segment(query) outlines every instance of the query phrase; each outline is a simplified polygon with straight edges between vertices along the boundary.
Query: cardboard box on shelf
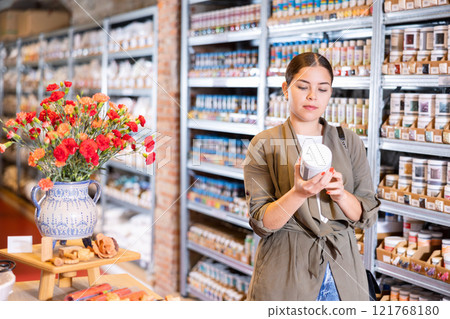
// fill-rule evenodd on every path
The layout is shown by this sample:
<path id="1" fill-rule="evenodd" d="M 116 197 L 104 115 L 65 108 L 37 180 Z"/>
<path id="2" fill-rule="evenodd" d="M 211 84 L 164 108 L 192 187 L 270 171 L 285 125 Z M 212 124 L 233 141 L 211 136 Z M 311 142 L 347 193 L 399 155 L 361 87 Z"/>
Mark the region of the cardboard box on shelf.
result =
<path id="1" fill-rule="evenodd" d="M 428 261 L 432 254 L 433 250 L 431 247 L 419 247 L 416 253 L 411 257 L 410 264 L 410 271 L 412 271 L 422 275 L 426 276 L 428 265 L 427 261 Z"/>
<path id="2" fill-rule="evenodd" d="M 58 11 L 36 10 L 26 10 L 21 12 L 18 17 L 18 37 L 26 37 L 39 34 L 39 33 L 52 31 L 70 26 L 70 14 L 65 11 Z"/>
<path id="3" fill-rule="evenodd" d="M 447 283 L 450 283 L 450 270 L 446 268 L 441 266 L 437 266 L 436 269 L 436 279 Z"/>
<path id="4" fill-rule="evenodd" d="M 16 10 L 7 10 L 0 12 L 0 41 L 9 41 L 13 40 L 17 38 L 18 30 L 18 18 L 20 11 Z"/>
<path id="5" fill-rule="evenodd" d="M 384 244 L 384 239 L 383 241 L 376 249 L 376 254 L 377 260 L 389 264 L 391 264 L 392 257 L 392 253 L 393 251 L 386 250 Z M 401 246 L 405 246 L 407 242 L 405 241 L 400 241 L 394 248 L 394 249 Z"/>

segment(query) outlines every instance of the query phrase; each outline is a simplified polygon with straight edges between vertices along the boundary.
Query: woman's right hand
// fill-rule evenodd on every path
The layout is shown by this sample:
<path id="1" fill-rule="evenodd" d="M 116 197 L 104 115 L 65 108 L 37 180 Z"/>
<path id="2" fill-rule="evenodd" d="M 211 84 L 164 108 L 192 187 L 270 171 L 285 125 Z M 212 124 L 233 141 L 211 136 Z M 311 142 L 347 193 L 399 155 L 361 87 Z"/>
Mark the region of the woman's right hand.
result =
<path id="1" fill-rule="evenodd" d="M 306 181 L 302 179 L 300 172 L 300 165 L 301 159 L 300 157 L 295 165 L 294 184 L 294 189 L 297 194 L 303 197 L 307 198 L 313 196 L 317 194 L 321 191 L 326 188 L 326 187 L 330 182 L 335 172 L 333 167 L 325 172 L 318 174 L 309 180 Z"/>

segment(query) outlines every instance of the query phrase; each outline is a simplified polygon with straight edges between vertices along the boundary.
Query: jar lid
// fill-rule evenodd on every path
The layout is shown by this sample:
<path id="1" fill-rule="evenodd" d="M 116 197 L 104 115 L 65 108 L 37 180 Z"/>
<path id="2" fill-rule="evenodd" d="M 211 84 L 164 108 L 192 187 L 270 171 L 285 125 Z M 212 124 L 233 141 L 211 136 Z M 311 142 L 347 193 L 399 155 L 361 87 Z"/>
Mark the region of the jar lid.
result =
<path id="1" fill-rule="evenodd" d="M 440 98 L 446 98 L 444 99 L 450 98 L 450 94 L 436 94 L 436 98 L 442 99 Z"/>
<path id="2" fill-rule="evenodd" d="M 388 179 L 392 179 L 397 180 L 399 179 L 399 175 L 397 174 L 387 174 L 386 177 Z"/>
<path id="3" fill-rule="evenodd" d="M 444 26 L 435 26 L 434 28 L 435 32 L 437 30 L 448 30 L 448 26 L 446 25 Z"/>
<path id="4" fill-rule="evenodd" d="M 404 30 L 405 33 L 410 32 L 417 32 L 421 30 L 418 28 L 407 28 L 405 29 Z"/>
<path id="5" fill-rule="evenodd" d="M 399 290 L 400 292 L 400 287 L 398 286 L 391 286 L 391 290 L 394 291 L 398 292 Z"/>
<path id="6" fill-rule="evenodd" d="M 394 246 L 403 241 L 406 241 L 404 237 L 394 236 L 390 236 L 385 238 L 385 244 L 388 244 L 390 246 Z"/>
<path id="7" fill-rule="evenodd" d="M 433 232 L 432 235 L 433 238 L 441 238 L 443 237 L 443 233 L 441 232 Z"/>
<path id="8" fill-rule="evenodd" d="M 434 27 L 424 27 L 426 28 L 421 28 L 421 30 L 419 31 L 423 32 L 427 32 L 434 31 Z"/>
<path id="9" fill-rule="evenodd" d="M 16 264 L 14 261 L 8 260 L 0 260 L 0 273 L 4 272 L 11 271 L 15 268 Z"/>
<path id="10" fill-rule="evenodd" d="M 414 231 L 410 231 L 409 234 L 409 236 L 417 236 L 418 234 L 418 232 Z"/>
<path id="11" fill-rule="evenodd" d="M 419 99 L 420 97 L 431 98 L 435 98 L 435 94 L 429 93 L 425 93 L 423 94 L 419 94 Z"/>
<path id="12" fill-rule="evenodd" d="M 447 164 L 447 162 L 439 160 L 428 160 L 428 165 L 446 166 Z"/>
<path id="13" fill-rule="evenodd" d="M 431 239 L 432 237 L 432 235 L 430 234 L 423 233 L 419 232 L 418 237 L 422 239 Z"/>
<path id="14" fill-rule="evenodd" d="M 402 254 L 406 252 L 407 248 L 405 247 L 398 247 L 397 249 L 397 253 L 400 254 Z"/>
<path id="15" fill-rule="evenodd" d="M 419 49 L 418 54 L 423 55 L 430 55 L 431 53 L 431 51 L 429 50 L 420 50 Z"/>
<path id="16" fill-rule="evenodd" d="M 444 238 L 446 239 L 442 239 L 442 244 L 449 245 L 450 245 L 450 238 Z"/>

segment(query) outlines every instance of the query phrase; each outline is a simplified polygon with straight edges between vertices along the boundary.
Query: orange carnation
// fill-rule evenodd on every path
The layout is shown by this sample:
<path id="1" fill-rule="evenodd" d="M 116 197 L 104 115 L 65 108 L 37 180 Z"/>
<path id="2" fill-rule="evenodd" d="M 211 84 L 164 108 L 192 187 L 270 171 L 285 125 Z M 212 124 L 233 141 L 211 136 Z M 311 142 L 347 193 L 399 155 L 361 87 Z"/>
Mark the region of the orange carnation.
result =
<path id="1" fill-rule="evenodd" d="M 97 119 L 99 120 L 93 120 L 91 124 L 92 128 L 97 128 L 101 127 L 103 123 L 101 119 Z"/>
<path id="2" fill-rule="evenodd" d="M 56 160 L 55 162 L 55 166 L 59 168 L 60 167 L 62 167 L 66 165 L 66 162 L 64 161 L 60 161 Z"/>
<path id="3" fill-rule="evenodd" d="M 110 101 L 109 103 L 110 109 L 117 111 L 119 110 L 118 106 L 113 102 Z"/>
<path id="4" fill-rule="evenodd" d="M 93 100 L 89 97 L 83 97 L 79 99 L 79 102 L 83 105 L 89 105 L 93 103 Z"/>
<path id="5" fill-rule="evenodd" d="M 73 114 L 74 110 L 74 106 L 72 105 L 66 105 L 64 109 L 66 114 L 70 114 L 69 115 Z"/>
<path id="6" fill-rule="evenodd" d="M 88 137 L 87 134 L 83 133 L 81 133 L 80 132 L 79 137 L 81 141 L 85 141 Z"/>
<path id="7" fill-rule="evenodd" d="M 53 140 L 57 138 L 58 137 L 58 133 L 55 131 L 51 131 L 47 133 L 47 137 L 51 140 Z"/>
<path id="8" fill-rule="evenodd" d="M 32 153 L 30 153 L 28 160 L 28 165 L 31 167 L 35 167 L 37 166 L 35 162 L 35 158 L 34 158 Z"/>
<path id="9" fill-rule="evenodd" d="M 53 182 L 48 178 L 45 179 L 41 179 L 38 184 L 41 188 L 43 191 L 47 191 L 53 188 Z"/>
<path id="10" fill-rule="evenodd" d="M 39 148 L 35 150 L 32 155 L 35 159 L 35 160 L 39 160 L 45 156 L 45 151 L 41 148 Z"/>
<path id="11" fill-rule="evenodd" d="M 65 136 L 66 134 L 70 132 L 70 125 L 66 123 L 63 123 L 58 126 L 57 131 L 58 135 L 61 137 Z"/>
<path id="12" fill-rule="evenodd" d="M 93 96 L 93 100 L 98 103 L 103 103 L 108 101 L 109 99 L 110 98 L 106 95 L 102 93 L 97 93 Z"/>

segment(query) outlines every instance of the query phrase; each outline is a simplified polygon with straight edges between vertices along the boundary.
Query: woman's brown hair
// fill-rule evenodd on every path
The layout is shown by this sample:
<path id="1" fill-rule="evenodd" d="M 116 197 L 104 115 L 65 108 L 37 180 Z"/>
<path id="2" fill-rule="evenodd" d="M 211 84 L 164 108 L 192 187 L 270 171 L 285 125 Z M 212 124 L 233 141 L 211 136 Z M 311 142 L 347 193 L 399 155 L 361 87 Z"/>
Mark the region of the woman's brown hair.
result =
<path id="1" fill-rule="evenodd" d="M 294 57 L 290 62 L 287 67 L 285 74 L 285 78 L 288 86 L 291 82 L 294 76 L 304 67 L 308 67 L 321 66 L 327 69 L 330 75 L 332 84 L 333 80 L 333 70 L 331 66 L 329 61 L 323 56 L 317 53 L 305 52 Z"/>

